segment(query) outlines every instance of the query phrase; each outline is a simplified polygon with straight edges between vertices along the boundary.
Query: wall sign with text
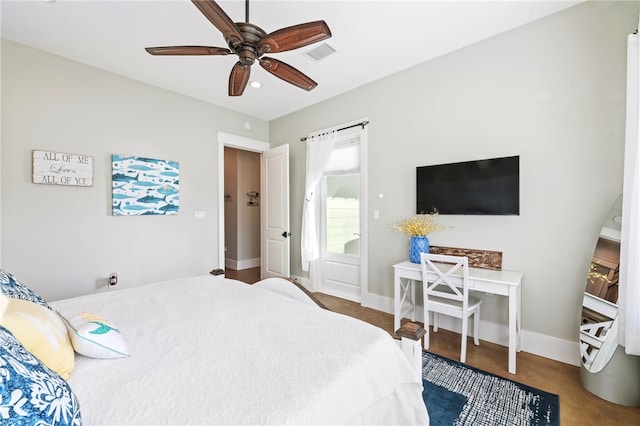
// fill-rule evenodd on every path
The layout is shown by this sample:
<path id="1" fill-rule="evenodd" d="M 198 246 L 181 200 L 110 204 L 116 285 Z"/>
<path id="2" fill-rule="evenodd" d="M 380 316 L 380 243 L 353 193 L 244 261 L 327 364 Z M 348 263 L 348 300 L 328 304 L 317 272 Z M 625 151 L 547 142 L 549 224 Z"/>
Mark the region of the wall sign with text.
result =
<path id="1" fill-rule="evenodd" d="M 91 156 L 47 151 L 41 151 L 33 150 L 33 183 L 40 184 L 48 184 L 72 186 L 92 186 L 93 180 L 93 159 Z"/>

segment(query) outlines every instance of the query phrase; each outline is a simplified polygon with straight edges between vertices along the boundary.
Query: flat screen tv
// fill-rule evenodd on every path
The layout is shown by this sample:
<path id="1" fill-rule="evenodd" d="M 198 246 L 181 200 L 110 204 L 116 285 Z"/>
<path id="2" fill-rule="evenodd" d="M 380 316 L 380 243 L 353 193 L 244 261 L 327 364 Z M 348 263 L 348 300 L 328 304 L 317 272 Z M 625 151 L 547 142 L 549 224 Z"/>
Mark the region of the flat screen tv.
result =
<path id="1" fill-rule="evenodd" d="M 519 156 L 508 157 L 416 167 L 417 185 L 417 201 L 416 212 L 420 214 L 436 212 L 445 215 L 519 215 Z"/>

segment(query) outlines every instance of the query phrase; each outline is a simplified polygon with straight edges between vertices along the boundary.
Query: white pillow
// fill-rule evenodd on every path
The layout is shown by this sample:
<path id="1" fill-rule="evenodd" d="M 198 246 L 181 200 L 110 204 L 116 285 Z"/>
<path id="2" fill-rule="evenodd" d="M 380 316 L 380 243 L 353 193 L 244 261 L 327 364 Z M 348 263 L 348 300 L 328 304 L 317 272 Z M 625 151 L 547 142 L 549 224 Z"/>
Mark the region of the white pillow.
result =
<path id="1" fill-rule="evenodd" d="M 111 323 L 99 316 L 85 312 L 59 312 L 67 328 L 70 339 L 74 349 L 77 353 L 88 357 L 105 359 L 114 358 L 121 358 L 129 356 L 129 352 L 126 344 L 119 330 Z"/>

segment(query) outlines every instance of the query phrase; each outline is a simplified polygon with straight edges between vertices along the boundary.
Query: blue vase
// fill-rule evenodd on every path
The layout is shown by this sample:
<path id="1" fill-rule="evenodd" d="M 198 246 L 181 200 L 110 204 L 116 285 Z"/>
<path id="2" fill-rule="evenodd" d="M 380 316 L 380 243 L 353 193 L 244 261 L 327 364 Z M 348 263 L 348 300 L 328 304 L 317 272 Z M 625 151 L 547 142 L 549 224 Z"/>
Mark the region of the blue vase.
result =
<path id="1" fill-rule="evenodd" d="M 429 239 L 425 236 L 413 236 L 410 240 L 410 245 L 409 256 L 410 262 L 415 263 L 420 263 L 420 253 L 429 253 Z"/>

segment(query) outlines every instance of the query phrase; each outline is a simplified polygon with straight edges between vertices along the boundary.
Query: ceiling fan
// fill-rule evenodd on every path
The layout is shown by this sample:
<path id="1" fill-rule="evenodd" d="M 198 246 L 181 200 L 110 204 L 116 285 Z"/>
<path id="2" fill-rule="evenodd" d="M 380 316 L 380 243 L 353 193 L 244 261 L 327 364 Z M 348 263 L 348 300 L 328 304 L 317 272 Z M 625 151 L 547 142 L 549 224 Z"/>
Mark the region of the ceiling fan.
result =
<path id="1" fill-rule="evenodd" d="M 228 96 L 241 96 L 249 80 L 252 64 L 257 60 L 264 69 L 275 76 L 291 84 L 308 91 L 316 87 L 317 83 L 295 68 L 279 60 L 263 56 L 267 53 L 277 53 L 291 50 L 306 46 L 326 39 L 331 37 L 331 31 L 323 20 L 310 22 L 283 28 L 268 34 L 259 27 L 249 22 L 249 0 L 245 2 L 245 22 L 234 23 L 218 4 L 212 0 L 191 0 L 206 18 L 222 33 L 229 48 L 202 46 L 181 46 L 149 47 L 144 49 L 152 55 L 223 55 L 234 54 L 238 55 L 239 60 L 232 69 L 229 80 Z"/>

